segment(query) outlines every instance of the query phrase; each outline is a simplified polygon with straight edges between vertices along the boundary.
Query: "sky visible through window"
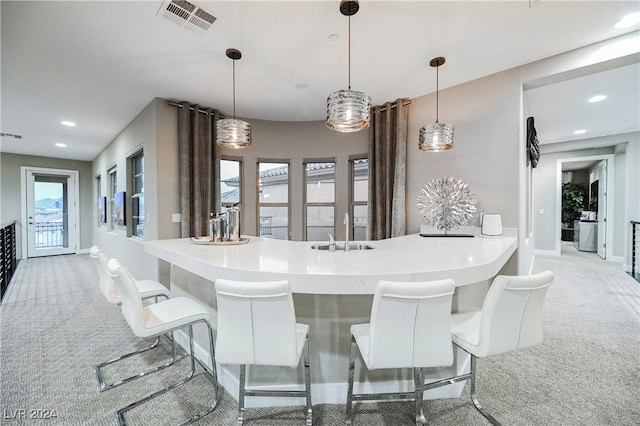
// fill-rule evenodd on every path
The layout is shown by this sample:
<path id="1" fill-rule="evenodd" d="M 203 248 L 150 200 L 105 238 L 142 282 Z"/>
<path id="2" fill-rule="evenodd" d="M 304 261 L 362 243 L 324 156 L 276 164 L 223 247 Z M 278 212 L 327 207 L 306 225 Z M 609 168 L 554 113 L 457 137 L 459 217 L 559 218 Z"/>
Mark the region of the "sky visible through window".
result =
<path id="1" fill-rule="evenodd" d="M 224 193 L 233 189 L 232 187 L 226 185 L 224 180 L 238 176 L 238 163 L 235 161 L 220 161 L 221 170 L 221 180 L 224 182 L 221 182 L 221 193 Z M 275 168 L 281 167 L 287 163 L 260 163 L 260 171 L 263 171 Z"/>
<path id="2" fill-rule="evenodd" d="M 37 182 L 34 186 L 34 197 L 36 201 L 48 198 L 53 199 L 58 199 L 62 198 L 63 185 L 59 183 L 41 182 Z"/>

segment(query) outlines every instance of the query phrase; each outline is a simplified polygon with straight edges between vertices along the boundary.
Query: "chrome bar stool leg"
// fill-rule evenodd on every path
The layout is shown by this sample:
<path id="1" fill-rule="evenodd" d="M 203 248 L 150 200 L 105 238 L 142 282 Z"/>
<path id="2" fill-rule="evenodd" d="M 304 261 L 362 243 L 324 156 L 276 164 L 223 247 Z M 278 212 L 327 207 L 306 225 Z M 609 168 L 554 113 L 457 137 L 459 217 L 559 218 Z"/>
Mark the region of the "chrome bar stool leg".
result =
<path id="1" fill-rule="evenodd" d="M 217 370 L 215 360 L 214 340 L 213 329 L 209 322 L 205 322 L 208 328 L 209 337 L 210 355 L 211 360 L 212 368 L 209 372 L 214 385 L 214 400 L 215 402 L 211 410 L 215 409 L 219 396 L 219 386 L 217 374 Z M 207 366 L 202 365 L 204 369 L 208 370 Z"/>
<path id="2" fill-rule="evenodd" d="M 353 389 L 355 369 L 355 360 L 357 345 L 354 337 L 352 335 L 351 340 L 351 344 L 349 361 L 348 382 L 348 389 L 346 407 L 346 426 L 352 426 L 353 404 Z"/>
<path id="3" fill-rule="evenodd" d="M 311 381 L 310 374 L 309 351 L 309 340 L 307 335 L 305 342 L 304 355 L 304 367 L 305 381 L 306 403 L 306 419 L 305 426 L 312 426 L 313 420 L 313 414 L 311 398 Z"/>
<path id="4" fill-rule="evenodd" d="M 498 421 L 489 413 L 484 409 L 477 398 L 475 394 L 476 380 L 476 357 L 470 353 L 471 358 L 470 367 L 470 396 L 474 406 L 481 414 L 495 426 L 501 426 L 501 423 Z"/>
<path id="5" fill-rule="evenodd" d="M 244 422 L 245 406 L 245 397 L 246 375 L 246 365 L 240 365 L 239 386 L 238 412 L 236 422 L 237 426 L 241 426 Z"/>
<path id="6" fill-rule="evenodd" d="M 94 370 L 99 384 L 99 388 L 101 392 L 105 391 L 129 382 L 130 381 L 163 369 L 172 365 L 176 362 L 175 342 L 171 338 L 170 340 L 172 344 L 172 358 L 165 363 L 151 369 L 117 381 L 113 383 L 106 383 L 102 370 L 106 366 L 113 364 L 117 362 L 135 355 L 141 354 L 151 350 L 157 347 L 160 340 L 160 336 L 158 336 L 151 346 L 132 352 L 94 366 Z"/>
<path id="7" fill-rule="evenodd" d="M 202 366 L 208 375 L 210 375 L 214 383 L 214 402 L 209 408 L 193 416 L 184 422 L 180 423 L 179 426 L 184 426 L 192 423 L 214 411 L 219 401 L 218 396 L 218 391 L 217 374 L 215 364 L 215 355 L 213 351 L 213 332 L 210 324 L 206 321 L 199 320 L 188 326 L 189 330 L 189 341 L 191 362 L 191 368 L 188 374 L 185 378 L 178 382 L 151 394 L 140 400 L 130 404 L 123 408 L 118 410 L 116 414 L 120 426 L 125 426 L 127 423 L 125 417 L 125 413 L 157 397 L 181 386 L 193 378 L 195 374 L 195 366 L 196 362 Z M 200 362 L 194 355 L 193 324 L 198 322 L 203 322 L 207 325 L 209 332 L 211 355 L 212 368 L 211 370 Z"/>
<path id="8" fill-rule="evenodd" d="M 215 362 L 215 358 L 213 332 L 211 325 L 207 322 L 205 322 L 208 328 L 210 342 L 209 340 L 212 366 L 211 370 L 194 356 L 193 355 L 193 350 L 191 351 L 192 355 L 192 359 L 194 363 L 197 362 L 208 374 L 211 379 L 214 386 L 214 402 L 209 408 L 198 413 L 178 426 L 182 426 L 190 424 L 196 421 L 214 411 L 218 403 L 219 393 L 217 377 L 217 372 Z M 192 374 L 195 370 L 195 363 L 192 366 Z M 186 383 L 187 379 L 180 384 Z M 193 346 L 193 338 L 192 340 L 191 347 Z"/>
<path id="9" fill-rule="evenodd" d="M 135 355 L 141 354 L 151 350 L 157 347 L 160 341 L 160 336 L 157 337 L 151 346 L 135 351 L 129 353 L 93 366 L 98 381 L 100 392 L 108 390 L 126 383 L 130 381 L 161 370 L 172 365 L 176 362 L 176 355 L 175 342 L 171 333 L 168 333 L 165 335 L 172 345 L 172 358 L 167 362 L 147 371 L 141 372 L 129 377 L 117 381 L 113 383 L 106 383 L 102 370 L 102 368 Z M 154 296 L 155 302 L 158 302 L 158 296 Z M 169 298 L 165 295 L 160 295 L 166 299 Z"/>
<path id="10" fill-rule="evenodd" d="M 416 426 L 426 426 L 427 422 L 422 409 L 422 405 L 424 390 L 424 384 L 422 372 L 422 368 L 414 368 L 415 395 L 415 406 Z"/>

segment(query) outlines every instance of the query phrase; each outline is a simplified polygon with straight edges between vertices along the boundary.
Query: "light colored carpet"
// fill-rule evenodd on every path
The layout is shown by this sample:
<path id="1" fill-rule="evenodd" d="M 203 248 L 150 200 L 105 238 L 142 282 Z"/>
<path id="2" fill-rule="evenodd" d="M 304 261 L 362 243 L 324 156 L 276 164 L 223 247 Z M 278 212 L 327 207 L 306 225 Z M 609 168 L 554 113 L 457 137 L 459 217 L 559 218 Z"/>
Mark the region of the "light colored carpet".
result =
<path id="1" fill-rule="evenodd" d="M 569 244 L 564 244 L 562 257 L 536 257 L 534 271 L 550 269 L 557 275 L 545 302 L 545 340 L 542 345 L 518 352 L 478 360 L 478 396 L 490 412 L 505 425 L 640 425 L 639 391 L 640 383 L 640 299 L 639 284 L 621 271 L 621 264 L 602 261 L 595 254 L 578 252 Z M 92 367 L 102 361 L 145 345 L 130 332 L 118 307 L 108 304 L 98 290 L 96 273 L 91 259 L 86 254 L 24 260 L 20 264 L 0 311 L 0 424 L 93 425 L 116 425 L 115 410 L 186 375 L 189 365 L 183 360 L 177 366 L 103 393 L 98 391 Z M 185 388 L 165 396 L 160 400 L 133 410 L 128 418 L 131 425 L 168 425 L 177 423 L 193 410 L 203 409 L 212 390 L 211 382 L 199 375 Z M 425 413 L 432 425 L 484 425 L 489 423 L 468 402 L 468 385 L 460 399 L 424 402 Z M 354 425 L 410 425 L 413 421 L 411 403 L 360 404 L 356 409 Z M 302 407 L 248 410 L 246 425 L 303 425 Z M 105 371 L 108 378 L 119 377 L 165 358 L 169 347 L 164 339 L 161 348 Z M 234 425 L 236 402 L 226 393 L 216 411 L 197 423 L 203 425 Z M 314 405 L 314 425 L 344 425 L 344 407 L 340 405 Z M 55 410 L 56 418 L 50 420 L 10 419 L 24 408 L 28 417 L 31 410 Z"/>

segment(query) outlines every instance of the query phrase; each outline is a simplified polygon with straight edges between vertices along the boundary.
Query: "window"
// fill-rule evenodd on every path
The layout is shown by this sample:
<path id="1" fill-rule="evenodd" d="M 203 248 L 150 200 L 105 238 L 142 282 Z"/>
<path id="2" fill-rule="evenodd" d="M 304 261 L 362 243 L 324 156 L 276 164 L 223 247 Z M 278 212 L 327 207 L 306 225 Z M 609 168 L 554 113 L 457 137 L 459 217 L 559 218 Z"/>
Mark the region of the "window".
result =
<path id="1" fill-rule="evenodd" d="M 257 207 L 258 211 L 258 235 L 262 237 L 289 240 L 289 162 L 279 161 L 257 163 L 258 179 L 258 203 Z"/>
<path id="2" fill-rule="evenodd" d="M 107 206 L 102 204 L 102 194 L 101 179 L 101 175 L 97 175 L 95 178 L 96 192 L 96 196 L 97 204 L 96 202 L 97 212 L 97 226 L 99 227 L 103 225 L 106 212 L 103 210 Z"/>
<path id="3" fill-rule="evenodd" d="M 138 238 L 143 239 L 144 237 L 144 217 L 145 213 L 144 204 L 144 155 L 143 151 L 141 151 L 130 158 L 131 176 L 132 211 L 131 222 L 131 235 Z"/>
<path id="4" fill-rule="evenodd" d="M 242 199 L 242 161 L 239 159 L 235 159 L 228 157 L 220 159 L 220 192 L 222 211 L 224 212 L 229 208 L 238 205 L 241 207 Z"/>
<path id="5" fill-rule="evenodd" d="M 305 239 L 308 241 L 323 241 L 327 240 L 329 234 L 335 235 L 335 161 L 306 162 L 304 164 L 305 194 L 304 216 L 305 230 Z"/>
<path id="6" fill-rule="evenodd" d="M 369 184 L 368 173 L 368 160 L 365 156 L 361 156 L 350 159 L 350 165 L 349 169 L 350 177 L 350 186 L 349 197 L 351 222 L 352 226 L 350 236 L 352 240 L 357 241 L 367 240 L 368 210 L 368 188 Z"/>
<path id="7" fill-rule="evenodd" d="M 115 199 L 115 195 L 117 191 L 117 171 L 115 166 L 108 171 L 109 181 L 108 193 L 109 201 L 109 210 L 108 214 L 109 220 L 108 219 L 109 226 L 109 230 L 116 231 L 116 219 Z"/>

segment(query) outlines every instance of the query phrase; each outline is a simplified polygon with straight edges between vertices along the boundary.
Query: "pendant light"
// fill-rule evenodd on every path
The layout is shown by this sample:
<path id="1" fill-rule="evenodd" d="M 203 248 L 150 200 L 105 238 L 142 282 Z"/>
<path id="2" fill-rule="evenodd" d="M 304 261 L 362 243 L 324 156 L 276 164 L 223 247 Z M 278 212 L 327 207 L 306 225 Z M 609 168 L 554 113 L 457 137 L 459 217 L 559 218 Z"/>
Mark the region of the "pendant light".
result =
<path id="1" fill-rule="evenodd" d="M 217 121 L 216 126 L 216 138 L 217 144 L 221 147 L 237 149 L 246 147 L 251 144 L 251 125 L 245 121 L 236 119 L 235 96 L 235 61 L 240 59 L 242 56 L 241 52 L 236 49 L 230 48 L 226 50 L 226 56 L 232 60 L 233 66 L 233 119 L 226 118 Z"/>
<path id="2" fill-rule="evenodd" d="M 439 88 L 439 76 L 438 71 L 439 67 L 445 63 L 445 57 L 435 57 L 430 62 L 430 66 L 436 68 L 437 81 L 436 90 L 436 119 L 435 123 L 430 124 L 421 128 L 419 132 L 419 141 L 418 148 L 421 150 L 435 152 L 448 150 L 452 148 L 453 144 L 454 126 L 451 124 L 439 123 L 438 118 L 439 98 L 438 94 Z"/>
<path id="3" fill-rule="evenodd" d="M 356 132 L 370 127 L 370 116 L 371 100 L 370 96 L 362 92 L 351 90 L 351 75 L 350 71 L 351 59 L 351 27 L 350 22 L 351 18 L 359 9 L 359 4 L 357 0 L 342 0 L 340 3 L 340 12 L 349 18 L 349 47 L 348 54 L 349 58 L 348 65 L 348 89 L 335 91 L 327 99 L 327 117 L 326 126 L 333 130 L 341 132 Z"/>

